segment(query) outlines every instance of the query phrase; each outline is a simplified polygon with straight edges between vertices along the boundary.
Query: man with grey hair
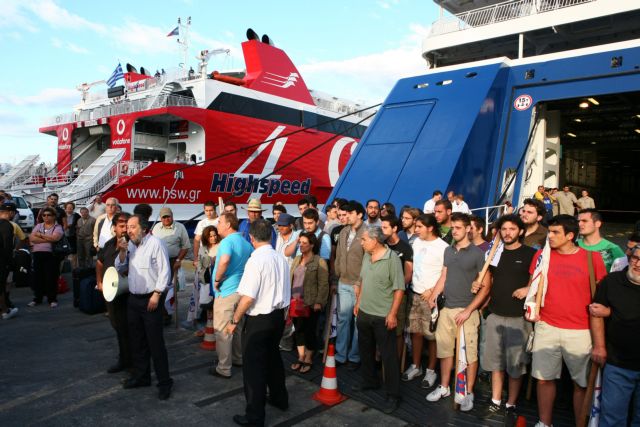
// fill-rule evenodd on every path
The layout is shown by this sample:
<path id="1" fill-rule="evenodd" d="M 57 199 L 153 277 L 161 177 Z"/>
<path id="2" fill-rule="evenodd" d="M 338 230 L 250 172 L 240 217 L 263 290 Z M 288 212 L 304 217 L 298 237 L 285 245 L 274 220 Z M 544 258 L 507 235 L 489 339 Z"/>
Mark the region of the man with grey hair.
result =
<path id="1" fill-rule="evenodd" d="M 637 425 L 640 421 L 640 406 L 636 399 L 631 405 L 634 410 L 628 411 L 632 395 L 640 393 L 640 324 L 637 313 L 637 308 L 640 304 L 640 244 L 630 250 L 629 266 L 626 270 L 611 273 L 602 279 L 597 289 L 593 304 L 589 304 L 593 338 L 592 360 L 602 365 L 606 362 L 603 373 L 600 426 L 610 426 L 629 425 Z M 627 420 L 631 415 L 633 419 Z M 605 316 L 609 321 L 604 321 Z"/>
<path id="2" fill-rule="evenodd" d="M 376 346 L 379 350 L 383 368 L 387 397 L 382 409 L 386 414 L 391 413 L 398 407 L 400 374 L 397 351 L 395 330 L 397 325 L 397 315 L 405 290 L 403 270 L 399 257 L 384 244 L 386 237 L 379 226 L 370 226 L 362 233 L 361 244 L 365 252 L 359 279 L 354 284 L 359 290 L 353 314 L 357 317 L 358 341 L 361 362 L 362 382 L 352 386 L 355 392 L 378 388 L 379 383 L 375 365 Z"/>
<path id="3" fill-rule="evenodd" d="M 93 230 L 93 242 L 96 252 L 103 248 L 106 242 L 110 240 L 113 236 L 111 225 L 115 214 L 116 214 L 119 202 L 116 198 L 111 197 L 106 200 L 105 207 L 105 213 L 101 215 L 96 219 L 95 226 Z"/>

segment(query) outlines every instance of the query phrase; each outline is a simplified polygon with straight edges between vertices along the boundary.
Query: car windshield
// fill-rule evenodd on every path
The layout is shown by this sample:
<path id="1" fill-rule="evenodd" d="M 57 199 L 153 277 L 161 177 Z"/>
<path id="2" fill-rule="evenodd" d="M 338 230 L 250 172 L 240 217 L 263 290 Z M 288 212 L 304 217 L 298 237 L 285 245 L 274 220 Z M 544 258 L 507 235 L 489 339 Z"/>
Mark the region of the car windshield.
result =
<path id="1" fill-rule="evenodd" d="M 19 197 L 14 197 L 13 199 L 15 202 L 18 209 L 27 209 L 29 208 L 26 202 L 23 198 Z"/>

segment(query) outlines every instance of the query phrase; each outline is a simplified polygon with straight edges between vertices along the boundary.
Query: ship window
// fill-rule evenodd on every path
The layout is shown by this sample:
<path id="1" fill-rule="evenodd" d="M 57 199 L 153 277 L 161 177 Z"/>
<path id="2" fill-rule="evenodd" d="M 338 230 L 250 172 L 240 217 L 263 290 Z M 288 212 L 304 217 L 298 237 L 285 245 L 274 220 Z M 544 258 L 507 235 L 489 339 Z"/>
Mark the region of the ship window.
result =
<path id="1" fill-rule="evenodd" d="M 476 72 L 470 72 L 465 75 L 466 78 L 472 78 L 476 77 L 478 73 Z"/>
<path id="2" fill-rule="evenodd" d="M 453 80 L 447 79 L 449 80 L 444 80 L 436 83 L 436 85 L 440 86 L 444 86 L 449 85 L 453 83 Z"/>
<path id="3" fill-rule="evenodd" d="M 414 88 L 419 89 L 427 88 L 429 85 L 429 83 L 420 83 L 422 84 L 418 84 L 414 86 Z"/>

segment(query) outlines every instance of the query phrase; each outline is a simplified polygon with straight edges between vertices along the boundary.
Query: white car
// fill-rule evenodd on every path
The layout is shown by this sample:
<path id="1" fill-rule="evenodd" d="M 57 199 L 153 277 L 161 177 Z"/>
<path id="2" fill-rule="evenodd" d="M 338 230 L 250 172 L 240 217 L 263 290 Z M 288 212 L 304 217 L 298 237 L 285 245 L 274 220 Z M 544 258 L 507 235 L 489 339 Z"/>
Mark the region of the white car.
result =
<path id="1" fill-rule="evenodd" d="M 35 220 L 34 215 L 30 207 L 26 201 L 22 197 L 18 196 L 13 196 L 12 199 L 16 204 L 17 210 L 17 214 L 14 220 L 25 232 L 30 232 L 34 228 L 35 224 Z"/>

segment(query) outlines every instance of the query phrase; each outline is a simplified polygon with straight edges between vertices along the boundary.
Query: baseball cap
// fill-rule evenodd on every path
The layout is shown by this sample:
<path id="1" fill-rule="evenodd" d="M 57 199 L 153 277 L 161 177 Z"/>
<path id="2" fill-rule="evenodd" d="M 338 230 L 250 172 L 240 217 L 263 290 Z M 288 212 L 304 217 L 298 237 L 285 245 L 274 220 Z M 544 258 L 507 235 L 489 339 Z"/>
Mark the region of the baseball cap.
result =
<path id="1" fill-rule="evenodd" d="M 165 216 L 173 216 L 172 211 L 171 209 L 167 207 L 164 207 L 160 209 L 159 214 L 160 218 L 162 218 Z"/>
<path id="2" fill-rule="evenodd" d="M 291 215 L 286 213 L 281 213 L 276 224 L 279 226 L 287 226 L 291 225 L 295 222 L 295 218 Z"/>

